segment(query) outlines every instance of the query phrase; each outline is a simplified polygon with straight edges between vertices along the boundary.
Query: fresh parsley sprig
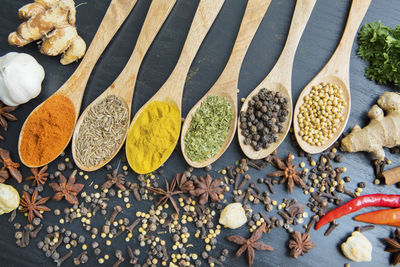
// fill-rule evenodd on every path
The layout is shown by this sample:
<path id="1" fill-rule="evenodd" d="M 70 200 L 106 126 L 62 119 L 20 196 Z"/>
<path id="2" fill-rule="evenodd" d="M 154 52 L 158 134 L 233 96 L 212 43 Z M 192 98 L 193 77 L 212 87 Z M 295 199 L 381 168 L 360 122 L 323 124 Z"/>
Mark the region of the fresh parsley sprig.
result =
<path id="1" fill-rule="evenodd" d="M 358 34 L 358 40 L 359 48 L 357 54 L 364 60 L 369 61 L 369 66 L 367 66 L 365 74 L 368 78 L 381 84 L 392 83 L 400 88 L 400 24 L 394 28 L 382 25 L 381 21 L 377 22 L 372 22 L 364 25 L 360 30 Z"/>

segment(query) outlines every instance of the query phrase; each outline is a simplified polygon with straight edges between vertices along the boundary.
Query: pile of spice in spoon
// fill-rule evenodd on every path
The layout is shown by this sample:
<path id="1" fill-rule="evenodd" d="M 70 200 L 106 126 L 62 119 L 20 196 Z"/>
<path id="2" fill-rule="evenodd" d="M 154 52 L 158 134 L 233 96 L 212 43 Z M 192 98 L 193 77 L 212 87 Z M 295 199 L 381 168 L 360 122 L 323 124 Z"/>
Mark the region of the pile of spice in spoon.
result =
<path id="1" fill-rule="evenodd" d="M 215 156 L 221 148 L 226 139 L 234 116 L 232 110 L 230 102 L 219 96 L 208 96 L 201 104 L 194 114 L 188 130 L 184 138 L 185 150 L 187 156 L 193 161 L 198 162 L 202 162 Z"/>
<path id="2" fill-rule="evenodd" d="M 126 143 L 126 153 L 129 164 L 134 171 L 140 174 L 148 173 L 160 167 L 173 151 L 179 138 L 181 118 L 180 117 L 180 112 L 177 106 L 172 101 L 153 101 L 145 107 L 129 130 Z"/>
<path id="3" fill-rule="evenodd" d="M 240 113 L 240 133 L 245 137 L 244 144 L 252 146 L 254 150 L 258 151 L 263 148 L 265 149 L 269 147 L 271 143 L 274 143 L 278 141 L 278 134 L 284 132 L 284 122 L 286 121 L 289 114 L 289 109 L 288 98 L 282 96 L 280 92 L 274 92 L 264 88 L 249 101 L 247 110 Z"/>
<path id="4" fill-rule="evenodd" d="M 46 164 L 58 156 L 64 149 L 70 140 L 74 126 L 76 116 L 74 106 L 70 99 L 62 95 L 58 95 L 56 94 L 51 97 L 35 110 L 28 118 L 23 128 L 19 142 L 19 152 L 21 160 L 25 165 L 38 167 Z"/>
<path id="5" fill-rule="evenodd" d="M 109 158 L 116 150 L 121 143 L 121 139 L 125 137 L 126 130 L 129 122 L 128 113 L 128 109 L 123 100 L 114 95 L 109 95 L 101 100 L 90 108 L 80 126 L 79 131 L 76 137 L 75 158 L 81 165 L 88 167 L 94 167 L 99 165 Z"/>
<path id="6" fill-rule="evenodd" d="M 340 125 L 344 120 L 343 113 L 346 104 L 343 95 L 343 91 L 339 86 L 329 83 L 321 83 L 320 85 L 314 86 L 309 94 L 304 97 L 304 103 L 301 105 L 299 114 L 297 115 L 300 130 L 298 133 L 304 141 L 312 145 L 321 146 L 334 136 L 335 132 L 339 129 Z"/>

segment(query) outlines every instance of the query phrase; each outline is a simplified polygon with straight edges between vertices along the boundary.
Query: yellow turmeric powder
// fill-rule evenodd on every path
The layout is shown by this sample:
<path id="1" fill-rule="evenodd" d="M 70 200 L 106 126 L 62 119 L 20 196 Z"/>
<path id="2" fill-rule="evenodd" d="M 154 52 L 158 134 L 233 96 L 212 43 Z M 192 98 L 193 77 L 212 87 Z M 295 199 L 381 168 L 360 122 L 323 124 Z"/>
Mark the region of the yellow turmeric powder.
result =
<path id="1" fill-rule="evenodd" d="M 131 127 L 128 134 L 126 144 L 126 153 L 129 164 L 134 171 L 140 174 L 143 174 L 151 172 L 160 167 L 173 151 L 178 140 L 180 131 L 181 122 L 180 111 L 176 105 L 169 101 L 155 101 L 148 104 Z"/>

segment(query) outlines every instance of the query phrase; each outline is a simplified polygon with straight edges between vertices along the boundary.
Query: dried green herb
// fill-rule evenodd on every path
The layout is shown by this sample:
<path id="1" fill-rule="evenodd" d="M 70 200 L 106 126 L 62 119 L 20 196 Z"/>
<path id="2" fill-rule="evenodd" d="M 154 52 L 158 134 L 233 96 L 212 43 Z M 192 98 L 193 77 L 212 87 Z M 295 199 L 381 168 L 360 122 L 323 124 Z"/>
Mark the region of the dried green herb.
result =
<path id="1" fill-rule="evenodd" d="M 210 96 L 205 99 L 192 117 L 192 120 L 184 139 L 185 149 L 186 155 L 193 161 L 198 162 L 202 162 L 215 156 L 225 141 L 232 122 L 233 116 L 231 105 L 226 99 L 218 96 Z"/>

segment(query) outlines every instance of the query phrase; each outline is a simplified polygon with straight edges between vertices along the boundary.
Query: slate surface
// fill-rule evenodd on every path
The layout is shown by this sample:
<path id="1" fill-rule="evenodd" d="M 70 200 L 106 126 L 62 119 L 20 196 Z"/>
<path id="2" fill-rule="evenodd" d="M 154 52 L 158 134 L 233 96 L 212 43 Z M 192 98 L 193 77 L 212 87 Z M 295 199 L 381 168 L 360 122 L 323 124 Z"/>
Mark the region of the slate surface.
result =
<path id="1" fill-rule="evenodd" d="M 347 0 L 318 0 L 302 38 L 295 58 L 292 81 L 294 103 L 303 87 L 315 76 L 328 60 L 339 42 L 344 27 L 351 1 Z M 227 61 L 241 21 L 246 1 L 227 0 L 192 65 L 187 80 L 183 97 L 183 117 L 190 109 L 215 82 Z M 178 0 L 173 10 L 146 56 L 139 73 L 133 104 L 133 114 L 157 91 L 168 77 L 177 61 L 198 2 Z M 271 5 L 248 51 L 241 70 L 239 85 L 239 98 L 244 97 L 268 74 L 279 56 L 284 44 L 295 4 L 294 0 L 273 0 Z M 48 57 L 40 54 L 35 43 L 23 48 L 10 47 L 7 42 L 7 35 L 18 27 L 17 9 L 29 1 L 3 0 L 0 14 L 0 56 L 12 50 L 32 54 L 45 68 L 46 76 L 40 96 L 26 104 L 19 107 L 15 113 L 20 120 L 10 124 L 8 133 L 1 132 L 6 141 L 0 141 L 1 147 L 11 150 L 13 158 L 17 160 L 17 138 L 23 122 L 28 114 L 62 85 L 73 72 L 79 63 L 63 66 L 58 62 L 59 58 Z M 311 232 L 312 239 L 318 246 L 305 256 L 296 260 L 289 257 L 287 246 L 288 234 L 282 229 L 276 229 L 261 239 L 275 248 L 274 252 L 257 252 L 254 266 L 340 266 L 349 261 L 341 254 L 340 245 L 352 231 L 354 227 L 359 225 L 348 216 L 339 220 L 340 226 L 328 237 L 323 236 L 325 229 Z M 140 0 L 137 5 L 98 62 L 87 85 L 82 107 L 84 108 L 111 84 L 125 65 L 134 46 L 151 1 Z M 383 92 L 397 89 L 376 84 L 363 77 L 365 64 L 356 54 L 357 45 L 354 45 L 351 57 L 350 77 L 352 108 L 347 130 L 355 123 L 363 125 L 368 122 L 366 114 L 371 106 Z M 0 241 L 0 266 L 37 266 L 54 265 L 35 245 L 38 239 L 26 249 L 16 248 L 13 228 L 6 215 L 0 217 L 2 231 Z M 353 178 L 348 188 L 355 189 L 358 181 L 364 181 L 368 184 L 365 193 L 383 192 L 388 193 L 398 193 L 398 188 L 373 185 L 373 171 L 370 164 L 371 156 L 362 153 L 344 155 L 344 162 L 339 166 L 347 166 L 349 176 Z M 80 34 L 89 44 L 94 35 L 110 1 L 77 0 L 77 25 Z M 394 26 L 399 24 L 400 6 L 397 0 L 374 1 L 371 5 L 363 23 L 380 20 L 386 25 Z M 391 227 L 379 227 L 365 234 L 374 246 L 371 263 L 351 263 L 352 266 L 381 266 L 389 264 L 389 255 L 385 252 L 382 238 L 390 235 Z M 223 157 L 213 165 L 213 171 L 232 164 L 242 156 L 236 138 Z M 186 166 L 180 151 L 176 151 L 164 166 L 165 176 L 171 178 L 175 172 L 184 170 Z M 276 186 L 277 192 L 271 198 L 280 201 L 284 198 L 294 197 L 306 204 L 307 198 L 298 187 L 291 197 L 284 186 Z M 224 237 L 229 234 L 245 233 L 246 228 L 233 231 L 224 231 L 219 237 L 218 249 L 212 254 L 218 256 L 222 247 L 233 251 L 238 247 L 225 241 Z M 104 264 L 111 267 L 115 259 L 112 253 L 118 248 L 125 252 L 125 242 L 122 237 L 114 240 L 111 247 L 102 250 L 112 258 Z M 124 215 L 133 220 L 136 210 L 147 210 L 150 202 L 134 202 L 134 207 L 124 211 Z M 105 178 L 105 169 L 91 174 L 86 184 L 92 182 L 101 184 Z M 289 136 L 279 148 L 279 155 L 284 156 L 293 149 Z M 228 257 L 226 265 L 245 266 L 247 259 Z M 249 171 L 254 178 L 263 177 L 274 168 L 269 167 L 260 172 Z M 57 224 L 59 219 L 52 214 L 46 214 L 45 225 Z M 65 226 L 80 234 L 84 231 L 78 222 Z M 97 259 L 89 248 L 89 266 L 97 265 Z M 400 165 L 400 156 L 387 153 L 395 166 Z M 67 202 L 55 203 L 49 202 L 49 208 L 65 208 Z M 191 251 L 199 253 L 203 250 L 203 245 L 197 242 Z M 92 225 L 100 226 L 105 220 L 99 215 Z M 117 156 L 111 163 L 116 167 L 121 157 Z M 51 190 L 46 186 L 43 196 L 51 195 Z M 30 174 L 28 168 L 22 168 L 25 178 Z M 17 221 L 25 223 L 25 218 L 19 213 Z M 130 246 L 138 247 L 138 241 L 131 241 Z M 55 162 L 49 167 L 53 172 L 57 166 Z M 133 180 L 137 176 L 131 173 L 127 178 Z M 204 174 L 204 170 L 196 170 L 196 175 Z M 73 265 L 71 258 L 64 266 Z M 79 253 L 80 249 L 74 249 L 74 257 Z M 297 164 L 305 158 L 295 158 Z M 16 185 L 21 192 L 23 185 Z M 259 205 L 253 209 L 258 210 L 263 208 Z M 67 251 L 62 247 L 61 256 Z M 70 147 L 66 154 L 70 157 Z M 44 230 L 39 237 L 44 236 Z M 16 186 L 14 181 L 9 183 Z"/>

